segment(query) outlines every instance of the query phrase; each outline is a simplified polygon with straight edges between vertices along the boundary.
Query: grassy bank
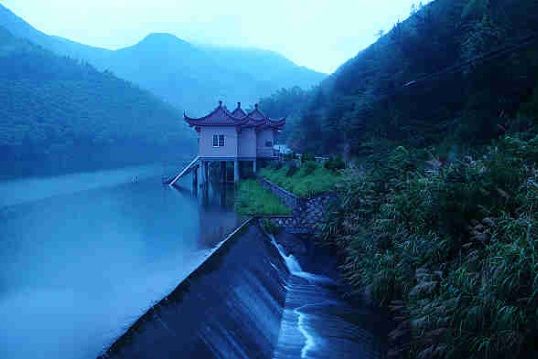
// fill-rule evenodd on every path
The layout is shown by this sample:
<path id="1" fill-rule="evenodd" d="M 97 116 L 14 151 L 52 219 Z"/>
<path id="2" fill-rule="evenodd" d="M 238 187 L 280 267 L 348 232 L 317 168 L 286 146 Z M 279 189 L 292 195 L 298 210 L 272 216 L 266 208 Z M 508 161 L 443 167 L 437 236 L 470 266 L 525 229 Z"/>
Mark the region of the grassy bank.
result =
<path id="1" fill-rule="evenodd" d="M 525 136 L 504 138 L 475 158 L 467 156 L 433 169 L 425 161 L 420 151 L 395 148 L 385 161 L 362 173 L 348 173 L 340 192 L 340 205 L 324 228 L 324 239 L 338 247 L 345 258 L 345 274 L 358 293 L 366 290 L 380 304 L 393 309 L 399 324 L 391 336 L 396 346 L 411 357 L 482 358 L 537 357 L 536 341 L 538 337 L 538 210 L 538 137 Z"/>
<path id="2" fill-rule="evenodd" d="M 323 166 L 314 162 L 306 162 L 299 168 L 289 165 L 285 165 L 279 168 L 267 168 L 260 171 L 260 175 L 265 178 L 291 192 L 301 197 L 308 197 L 334 190 L 336 185 L 341 179 L 340 172 L 327 169 Z"/>
<path id="3" fill-rule="evenodd" d="M 239 214 L 248 215 L 290 215 L 291 213 L 290 209 L 283 204 L 280 199 L 268 190 L 260 186 L 260 184 L 255 180 L 249 179 L 251 180 L 244 180 L 240 182 L 236 196 L 236 210 Z"/>

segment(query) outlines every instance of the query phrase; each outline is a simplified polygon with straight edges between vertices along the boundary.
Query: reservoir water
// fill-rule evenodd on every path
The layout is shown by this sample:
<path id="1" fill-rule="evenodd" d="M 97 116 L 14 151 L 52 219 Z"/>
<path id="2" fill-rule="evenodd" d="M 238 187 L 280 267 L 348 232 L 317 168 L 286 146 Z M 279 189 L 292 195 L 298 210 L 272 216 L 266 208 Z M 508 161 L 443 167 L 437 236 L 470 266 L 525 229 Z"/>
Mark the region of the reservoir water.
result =
<path id="1" fill-rule="evenodd" d="M 238 224 L 239 220 L 232 210 L 233 198 L 225 191 L 211 191 L 206 195 L 197 196 L 189 191 L 174 190 L 160 184 L 162 168 L 138 167 L 91 173 L 74 174 L 50 178 L 0 181 L 0 358 L 71 358 L 76 359 L 95 358 L 151 306 L 169 292 L 199 264 L 219 241 Z"/>

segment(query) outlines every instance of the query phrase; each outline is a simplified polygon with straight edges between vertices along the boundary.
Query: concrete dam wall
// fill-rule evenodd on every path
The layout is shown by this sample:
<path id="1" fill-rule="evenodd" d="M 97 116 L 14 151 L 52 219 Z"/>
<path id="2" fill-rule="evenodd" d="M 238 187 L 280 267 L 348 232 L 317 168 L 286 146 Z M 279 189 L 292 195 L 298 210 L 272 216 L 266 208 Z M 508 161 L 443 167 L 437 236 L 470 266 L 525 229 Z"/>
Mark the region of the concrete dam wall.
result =
<path id="1" fill-rule="evenodd" d="M 351 306 L 340 298 L 337 284 L 331 276 L 303 271 L 300 263 L 281 246 L 276 239 L 267 237 L 256 224 L 246 224 L 239 234 L 229 239 L 195 271 L 171 293 L 146 313 L 100 357 L 103 358 L 349 358 L 377 358 L 383 356 L 384 343 L 375 331 L 367 328 L 370 314 Z"/>

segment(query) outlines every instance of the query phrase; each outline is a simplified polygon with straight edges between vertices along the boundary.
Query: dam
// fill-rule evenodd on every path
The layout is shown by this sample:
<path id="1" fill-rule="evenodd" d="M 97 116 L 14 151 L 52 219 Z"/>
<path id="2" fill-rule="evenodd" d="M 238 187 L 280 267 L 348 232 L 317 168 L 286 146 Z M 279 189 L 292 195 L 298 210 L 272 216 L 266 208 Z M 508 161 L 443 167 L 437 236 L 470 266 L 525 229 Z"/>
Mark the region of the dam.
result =
<path id="1" fill-rule="evenodd" d="M 0 268 L 0 357 L 13 359 L 42 358 L 88 359 L 97 357 L 124 358 L 304 358 L 380 357 L 384 347 L 384 319 L 360 303 L 348 303 L 343 297 L 333 256 L 324 254 L 309 237 L 297 237 L 283 232 L 271 239 L 253 221 L 244 226 L 234 236 L 222 241 L 244 221 L 233 212 L 233 193 L 217 189 L 195 195 L 189 191 L 159 186 L 161 168 L 126 168 L 115 170 L 4 182 L 0 187 L 0 257 L 2 261 Z"/>
<path id="2" fill-rule="evenodd" d="M 365 306 L 352 305 L 342 298 L 341 285 L 338 281 L 335 264 L 306 238 L 300 238 L 284 233 L 273 236 L 266 234 L 255 220 L 249 220 L 223 242 L 204 263 L 195 270 L 170 293 L 141 317 L 101 355 L 100 359 L 111 358 L 384 358 L 386 319 Z M 292 255 L 283 243 L 291 242 L 302 249 L 298 255 Z"/>

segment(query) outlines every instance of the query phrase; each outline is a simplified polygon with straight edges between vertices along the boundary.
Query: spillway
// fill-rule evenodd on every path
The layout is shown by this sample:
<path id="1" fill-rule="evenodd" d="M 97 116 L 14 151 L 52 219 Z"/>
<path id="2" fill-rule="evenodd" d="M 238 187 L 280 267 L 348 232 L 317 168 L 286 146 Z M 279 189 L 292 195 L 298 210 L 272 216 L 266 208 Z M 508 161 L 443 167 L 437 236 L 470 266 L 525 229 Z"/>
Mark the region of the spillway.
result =
<path id="1" fill-rule="evenodd" d="M 106 350 L 101 358 L 376 358 L 383 357 L 384 347 L 383 337 L 371 324 L 379 319 L 370 310 L 351 305 L 341 297 L 339 284 L 332 275 L 303 269 L 303 264 L 280 245 L 277 238 L 270 238 L 256 225 L 246 225 L 241 234 L 229 239 L 170 294 L 146 313 Z M 316 266 L 323 267 L 323 263 L 316 262 Z"/>

